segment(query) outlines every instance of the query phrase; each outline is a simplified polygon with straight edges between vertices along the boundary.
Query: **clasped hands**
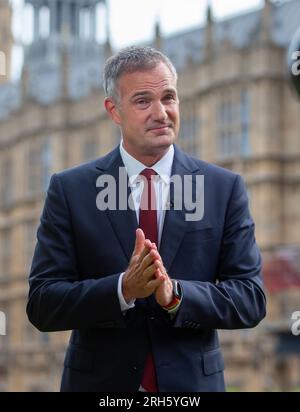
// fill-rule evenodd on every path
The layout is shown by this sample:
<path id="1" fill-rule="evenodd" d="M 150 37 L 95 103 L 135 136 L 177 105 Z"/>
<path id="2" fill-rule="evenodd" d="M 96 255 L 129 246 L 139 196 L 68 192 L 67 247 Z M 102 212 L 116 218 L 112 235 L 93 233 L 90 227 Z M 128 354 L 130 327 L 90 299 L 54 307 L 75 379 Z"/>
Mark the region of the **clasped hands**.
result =
<path id="1" fill-rule="evenodd" d="M 173 285 L 165 269 L 160 255 L 157 249 L 156 244 L 145 238 L 144 231 L 140 228 L 136 230 L 136 236 L 135 247 L 127 269 L 122 280 L 122 291 L 124 298 L 127 303 L 134 299 L 141 298 L 145 298 L 153 294 L 157 302 L 160 306 L 166 306 L 172 301 L 173 295 Z"/>

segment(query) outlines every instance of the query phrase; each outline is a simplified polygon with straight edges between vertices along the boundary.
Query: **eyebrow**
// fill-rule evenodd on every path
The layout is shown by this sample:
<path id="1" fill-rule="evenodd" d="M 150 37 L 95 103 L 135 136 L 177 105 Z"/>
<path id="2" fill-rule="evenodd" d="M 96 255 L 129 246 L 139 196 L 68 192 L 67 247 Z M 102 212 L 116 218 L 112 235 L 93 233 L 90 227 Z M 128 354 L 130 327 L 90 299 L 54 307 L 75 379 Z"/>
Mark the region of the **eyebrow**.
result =
<path id="1" fill-rule="evenodd" d="M 142 92 L 138 92 L 134 94 L 131 98 L 132 99 L 137 98 L 135 97 L 140 97 L 150 95 L 151 93 L 147 91 L 140 91 Z"/>
<path id="2" fill-rule="evenodd" d="M 133 99 L 134 99 L 138 97 L 142 97 L 151 95 L 151 92 L 147 91 L 140 91 L 136 93 L 130 98 Z M 165 94 L 171 93 L 174 94 L 177 94 L 175 87 L 173 90 L 173 88 L 169 88 L 165 90 L 162 92 Z"/>

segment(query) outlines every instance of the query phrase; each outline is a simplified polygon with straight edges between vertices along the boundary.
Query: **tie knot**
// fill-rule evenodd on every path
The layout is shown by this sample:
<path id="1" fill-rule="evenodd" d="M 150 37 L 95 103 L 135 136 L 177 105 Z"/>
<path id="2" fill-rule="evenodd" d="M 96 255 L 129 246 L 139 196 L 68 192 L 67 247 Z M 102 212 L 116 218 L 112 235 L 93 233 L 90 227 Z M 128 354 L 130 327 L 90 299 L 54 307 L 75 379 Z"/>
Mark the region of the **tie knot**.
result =
<path id="1" fill-rule="evenodd" d="M 147 180 L 151 180 L 151 176 L 157 175 L 157 174 L 154 170 L 150 168 L 147 168 L 143 170 L 140 174 L 140 175 L 144 176 Z"/>

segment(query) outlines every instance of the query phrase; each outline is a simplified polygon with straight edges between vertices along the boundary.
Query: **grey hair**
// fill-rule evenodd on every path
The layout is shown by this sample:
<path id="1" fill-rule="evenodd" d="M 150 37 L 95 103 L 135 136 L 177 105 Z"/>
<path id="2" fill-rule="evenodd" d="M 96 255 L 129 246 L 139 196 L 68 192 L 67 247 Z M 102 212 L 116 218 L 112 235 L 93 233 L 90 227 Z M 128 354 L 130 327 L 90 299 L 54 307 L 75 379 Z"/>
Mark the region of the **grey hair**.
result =
<path id="1" fill-rule="evenodd" d="M 144 71 L 154 69 L 160 62 L 165 63 L 177 82 L 177 73 L 175 68 L 169 58 L 159 51 L 149 46 L 131 46 L 121 50 L 107 60 L 104 67 L 103 82 L 103 86 L 107 97 L 113 97 L 118 100 L 117 82 L 121 75 L 138 71 Z"/>

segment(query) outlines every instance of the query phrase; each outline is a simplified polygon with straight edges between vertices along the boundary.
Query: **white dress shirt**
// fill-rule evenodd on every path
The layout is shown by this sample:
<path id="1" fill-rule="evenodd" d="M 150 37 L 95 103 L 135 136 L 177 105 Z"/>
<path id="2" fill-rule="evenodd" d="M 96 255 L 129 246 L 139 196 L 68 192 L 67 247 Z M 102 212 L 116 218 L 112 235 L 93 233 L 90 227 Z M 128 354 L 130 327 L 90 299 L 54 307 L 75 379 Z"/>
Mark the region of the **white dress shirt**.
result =
<path id="1" fill-rule="evenodd" d="M 165 155 L 156 163 L 151 167 L 158 175 L 153 177 L 156 199 L 157 215 L 158 229 L 158 247 L 159 249 L 161 238 L 165 214 L 167 198 L 168 197 L 171 173 L 174 155 L 174 148 L 172 144 Z M 123 141 L 120 142 L 120 154 L 129 178 L 129 183 L 136 212 L 138 223 L 139 221 L 139 214 L 141 198 L 144 184 L 144 179 L 140 174 L 147 166 L 137 160 L 126 151 L 123 145 Z M 122 312 L 134 307 L 135 299 L 127 304 L 122 293 L 122 280 L 124 273 L 121 273 L 118 283 L 118 295 Z"/>

